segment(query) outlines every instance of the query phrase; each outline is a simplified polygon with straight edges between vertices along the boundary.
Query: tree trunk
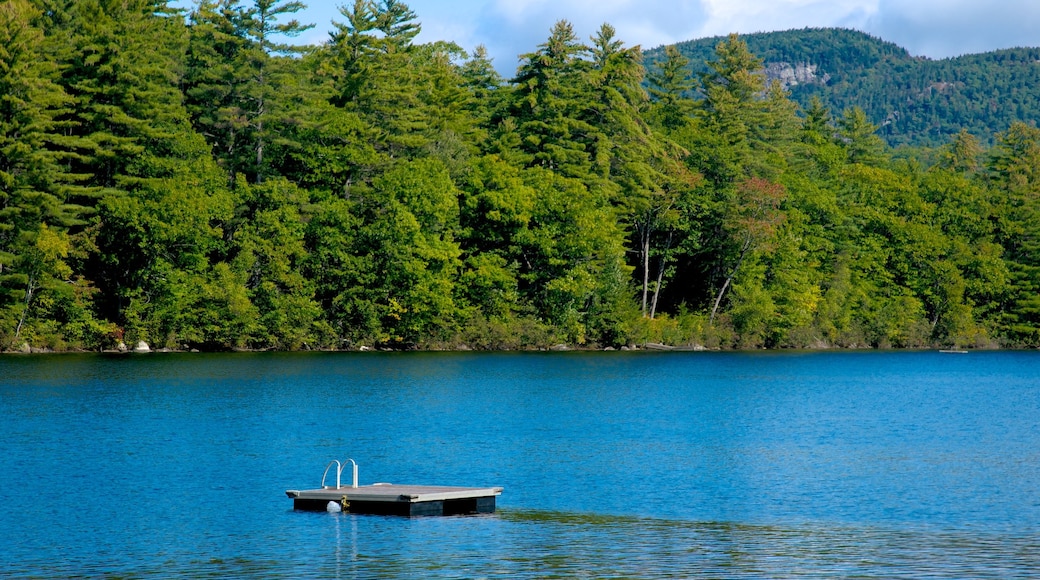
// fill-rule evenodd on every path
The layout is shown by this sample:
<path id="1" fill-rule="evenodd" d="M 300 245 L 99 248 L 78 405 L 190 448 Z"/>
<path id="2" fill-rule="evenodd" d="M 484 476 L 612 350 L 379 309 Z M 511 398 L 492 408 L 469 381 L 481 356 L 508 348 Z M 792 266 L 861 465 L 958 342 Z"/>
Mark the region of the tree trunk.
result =
<path id="1" fill-rule="evenodd" d="M 661 288 L 663 278 L 663 274 L 666 267 L 667 259 L 667 251 L 670 249 L 673 233 L 670 231 L 661 255 L 655 288 L 653 294 L 650 311 L 649 318 L 654 319 L 658 302 L 659 293 Z"/>
<path id="2" fill-rule="evenodd" d="M 647 314 L 648 287 L 649 273 L 649 256 L 650 242 L 649 227 L 640 228 L 641 259 L 643 272 L 642 281 L 642 299 L 641 312 L 644 318 Z"/>
<path id="3" fill-rule="evenodd" d="M 649 317 L 652 321 L 655 316 L 658 299 L 662 281 L 665 264 L 665 260 L 662 256 L 655 287 L 653 294 Z"/>
<path id="4" fill-rule="evenodd" d="M 17 341 L 19 337 L 31 305 L 32 300 L 36 289 L 38 289 L 35 277 L 30 276 L 27 285 L 24 306 L 17 325 L 15 335 L 15 341 Z"/>
<path id="5" fill-rule="evenodd" d="M 257 129 L 256 160 L 256 183 L 262 183 L 262 177 L 263 154 L 264 146 L 264 118 L 265 96 L 264 75 L 263 64 L 261 64 L 259 73 L 260 95 L 257 112 L 257 121 L 256 125 Z"/>
<path id="6" fill-rule="evenodd" d="M 727 277 L 722 287 L 719 291 L 715 299 L 708 324 L 712 326 L 722 299 L 728 287 L 738 271 L 741 264 L 751 246 L 751 238 L 749 234 L 742 247 L 737 261 Z"/>

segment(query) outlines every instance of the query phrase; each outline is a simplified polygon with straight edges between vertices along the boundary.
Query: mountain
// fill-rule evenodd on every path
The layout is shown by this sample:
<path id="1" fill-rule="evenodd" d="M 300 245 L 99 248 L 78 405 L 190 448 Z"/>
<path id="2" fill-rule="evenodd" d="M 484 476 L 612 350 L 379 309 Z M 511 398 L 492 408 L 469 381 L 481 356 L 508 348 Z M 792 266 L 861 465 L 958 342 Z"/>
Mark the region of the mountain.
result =
<path id="1" fill-rule="evenodd" d="M 809 28 L 798 30 L 741 35 L 750 50 L 764 60 L 766 78 L 780 80 L 791 93 L 792 99 L 804 106 L 816 95 L 838 116 L 848 107 L 859 106 L 879 128 L 879 134 L 892 145 L 934 146 L 947 142 L 950 136 L 965 128 L 985 143 L 990 143 L 995 133 L 1005 131 L 1014 120 L 1032 123 L 1040 113 L 1040 48 L 1017 48 L 936 60 L 913 56 L 897 45 L 855 30 L 830 28 Z M 713 59 L 715 47 L 722 37 L 713 37 L 678 43 L 675 47 L 689 60 L 694 75 L 704 70 L 704 62 Z M 651 67 L 664 58 L 664 47 L 646 51 L 646 64 Z"/>

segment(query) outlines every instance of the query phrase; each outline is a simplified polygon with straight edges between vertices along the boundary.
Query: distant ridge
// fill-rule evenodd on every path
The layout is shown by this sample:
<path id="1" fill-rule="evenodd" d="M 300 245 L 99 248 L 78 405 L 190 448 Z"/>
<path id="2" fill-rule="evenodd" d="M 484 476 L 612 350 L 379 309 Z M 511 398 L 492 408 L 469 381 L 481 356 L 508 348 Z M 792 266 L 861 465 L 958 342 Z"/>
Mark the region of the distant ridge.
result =
<path id="1" fill-rule="evenodd" d="M 858 105 L 879 128 L 879 134 L 892 145 L 933 146 L 944 143 L 964 127 L 985 143 L 991 143 L 995 134 L 1005 131 L 1015 120 L 1033 124 L 1040 115 L 1040 48 L 1016 48 L 935 60 L 925 57 L 915 57 L 898 45 L 856 30 L 836 28 L 807 28 L 795 30 L 740 35 L 751 51 L 764 61 L 766 77 L 779 79 L 787 87 L 795 101 L 804 106 L 816 95 L 838 116 L 847 108 Z M 714 48 L 723 37 L 712 37 L 676 43 L 676 47 L 688 59 L 695 74 L 704 70 L 704 62 L 713 58 Z M 652 67 L 664 57 L 664 46 L 645 52 L 647 66 Z"/>

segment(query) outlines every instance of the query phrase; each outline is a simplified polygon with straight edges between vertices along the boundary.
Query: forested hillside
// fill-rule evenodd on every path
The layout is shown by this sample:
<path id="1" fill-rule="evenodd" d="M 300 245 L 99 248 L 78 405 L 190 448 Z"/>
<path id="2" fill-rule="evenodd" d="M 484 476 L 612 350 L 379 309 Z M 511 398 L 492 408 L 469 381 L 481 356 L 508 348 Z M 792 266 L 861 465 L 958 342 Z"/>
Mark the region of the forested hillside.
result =
<path id="1" fill-rule="evenodd" d="M 860 32 L 846 29 L 804 29 L 745 35 L 740 37 L 765 64 L 771 78 L 780 78 L 791 92 L 791 98 L 805 108 L 815 96 L 834 112 L 857 106 L 865 111 L 869 120 L 880 126 L 879 134 L 891 145 L 940 146 L 963 128 L 988 145 L 992 143 L 995 136 L 1015 122 L 1033 123 L 1040 113 L 1040 48 L 1019 48 L 938 60 L 911 56 L 905 49 Z M 689 61 L 692 74 L 702 74 L 722 38 L 704 38 L 675 45 Z M 664 47 L 648 51 L 647 60 L 650 66 L 664 58 Z"/>
<path id="2" fill-rule="evenodd" d="M 172 349 L 541 348 L 560 343 L 592 347 L 653 343 L 729 348 L 804 347 L 1040 346 L 1040 129 L 1017 121 L 1002 128 L 991 144 L 965 131 L 946 136 L 929 155 L 911 156 L 889 148 L 862 102 L 834 109 L 815 99 L 800 107 L 779 83 L 765 83 L 762 59 L 738 36 L 720 39 L 696 76 L 682 52 L 668 49 L 648 76 L 638 48 L 625 45 L 608 24 L 584 41 L 562 20 L 522 60 L 514 78 L 502 80 L 480 47 L 468 54 L 454 43 L 415 43 L 420 19 L 400 0 L 349 2 L 328 42 L 307 48 L 280 44 L 305 28 L 293 19 L 302 4 L 284 0 L 202 0 L 189 14 L 177 13 L 158 0 L 6 0 L 0 4 L 0 347 L 7 349 L 106 349 L 140 340 Z"/>

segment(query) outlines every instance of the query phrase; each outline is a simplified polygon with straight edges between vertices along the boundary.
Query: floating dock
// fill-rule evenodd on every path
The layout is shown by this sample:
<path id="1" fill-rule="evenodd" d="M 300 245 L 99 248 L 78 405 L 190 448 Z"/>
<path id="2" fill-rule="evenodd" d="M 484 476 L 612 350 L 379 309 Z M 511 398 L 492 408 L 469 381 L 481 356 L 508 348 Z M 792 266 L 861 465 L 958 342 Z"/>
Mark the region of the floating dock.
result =
<path id="1" fill-rule="evenodd" d="M 298 510 L 321 511 L 329 510 L 365 514 L 413 516 L 442 515 L 458 515 L 492 513 L 496 510 L 496 499 L 504 489 L 500 487 L 466 487 L 403 485 L 384 483 L 361 486 L 357 483 L 357 464 L 348 459 L 353 465 L 353 482 L 351 486 L 340 485 L 340 475 L 346 465 L 334 460 L 327 466 L 319 488 L 306 490 L 287 490 L 286 495 L 293 500 L 293 507 Z M 325 485 L 325 479 L 333 465 L 337 466 L 336 486 Z"/>

